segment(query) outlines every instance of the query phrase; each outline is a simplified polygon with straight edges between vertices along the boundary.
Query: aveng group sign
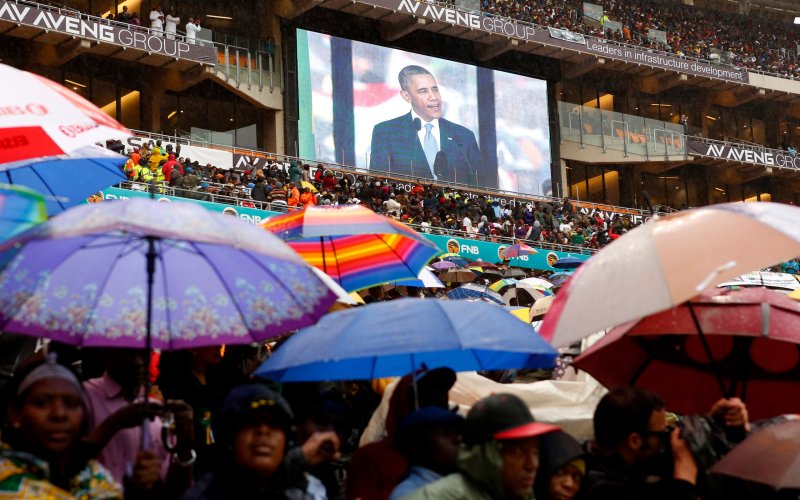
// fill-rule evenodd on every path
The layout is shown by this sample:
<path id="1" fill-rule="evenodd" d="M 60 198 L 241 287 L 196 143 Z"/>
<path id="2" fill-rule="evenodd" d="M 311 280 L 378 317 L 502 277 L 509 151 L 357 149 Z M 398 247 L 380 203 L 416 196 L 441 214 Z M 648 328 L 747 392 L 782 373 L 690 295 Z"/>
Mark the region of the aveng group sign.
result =
<path id="1" fill-rule="evenodd" d="M 188 59 L 208 64 L 215 64 L 217 56 L 216 49 L 212 46 L 203 46 L 152 34 L 147 29 L 131 25 L 105 23 L 99 18 L 80 15 L 74 11 L 41 9 L 33 5 L 0 0 L 0 20 L 36 27 L 102 43 L 107 43 L 183 59 Z"/>
<path id="2" fill-rule="evenodd" d="M 709 63 L 685 58 L 675 55 L 655 52 L 633 46 L 610 43 L 603 39 L 586 36 L 574 36 L 561 30 L 550 31 L 545 29 L 537 29 L 534 25 L 520 21 L 472 12 L 466 12 L 441 4 L 424 2 L 415 0 L 357 0 L 361 3 L 405 13 L 434 22 L 441 22 L 474 30 L 479 30 L 525 42 L 536 42 L 546 45 L 581 51 L 601 57 L 615 59 L 637 64 L 642 64 L 692 75 L 741 83 L 749 83 L 749 74 L 746 69 Z"/>

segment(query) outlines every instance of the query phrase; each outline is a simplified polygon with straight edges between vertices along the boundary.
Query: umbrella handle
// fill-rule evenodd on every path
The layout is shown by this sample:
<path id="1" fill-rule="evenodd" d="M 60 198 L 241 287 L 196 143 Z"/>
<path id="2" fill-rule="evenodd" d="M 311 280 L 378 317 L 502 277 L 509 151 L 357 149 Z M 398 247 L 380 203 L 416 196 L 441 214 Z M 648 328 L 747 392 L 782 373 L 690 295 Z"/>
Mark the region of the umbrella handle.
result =
<path id="1" fill-rule="evenodd" d="M 728 399 L 732 397 L 731 390 L 725 386 L 719 367 L 712 353 L 706 337 L 702 329 L 690 300 L 687 304 L 692 320 L 697 331 L 705 352 L 713 369 L 715 377 L 720 388 L 724 398 Z"/>

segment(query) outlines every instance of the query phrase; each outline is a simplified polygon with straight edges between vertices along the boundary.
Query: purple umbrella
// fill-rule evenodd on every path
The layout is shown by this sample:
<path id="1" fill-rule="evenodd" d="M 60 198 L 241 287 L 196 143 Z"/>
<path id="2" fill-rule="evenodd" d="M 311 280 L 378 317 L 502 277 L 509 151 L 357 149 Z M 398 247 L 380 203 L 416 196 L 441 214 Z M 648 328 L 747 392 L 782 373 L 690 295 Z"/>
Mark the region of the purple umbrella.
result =
<path id="1" fill-rule="evenodd" d="M 0 325 L 2 331 L 50 338 L 61 342 L 87 346 L 176 349 L 223 344 L 247 343 L 274 337 L 314 323 L 335 302 L 335 295 L 297 254 L 275 236 L 260 228 L 189 203 L 158 203 L 144 198 L 76 207 L 0 246 Z"/>
<path id="2" fill-rule="evenodd" d="M 438 271 L 445 271 L 451 268 L 458 267 L 458 265 L 452 262 L 448 261 L 440 261 L 432 264 L 430 265 Z"/>

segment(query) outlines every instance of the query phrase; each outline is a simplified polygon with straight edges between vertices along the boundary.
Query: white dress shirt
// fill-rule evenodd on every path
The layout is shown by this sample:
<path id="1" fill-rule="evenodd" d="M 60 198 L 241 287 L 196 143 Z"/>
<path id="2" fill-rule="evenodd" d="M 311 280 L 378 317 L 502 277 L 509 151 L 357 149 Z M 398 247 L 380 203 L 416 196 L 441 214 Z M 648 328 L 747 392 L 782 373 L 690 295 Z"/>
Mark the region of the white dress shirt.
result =
<path id="1" fill-rule="evenodd" d="M 429 122 L 427 122 L 417 115 L 412 108 L 411 112 L 412 122 L 417 118 L 420 118 L 421 124 L 421 128 L 417 132 L 420 143 L 420 145 L 424 145 L 424 140 L 426 133 L 426 129 L 425 124 L 430 122 L 433 126 L 431 129 L 431 133 L 438 146 L 438 151 L 441 151 L 442 147 L 441 134 L 438 119 L 435 119 Z"/>

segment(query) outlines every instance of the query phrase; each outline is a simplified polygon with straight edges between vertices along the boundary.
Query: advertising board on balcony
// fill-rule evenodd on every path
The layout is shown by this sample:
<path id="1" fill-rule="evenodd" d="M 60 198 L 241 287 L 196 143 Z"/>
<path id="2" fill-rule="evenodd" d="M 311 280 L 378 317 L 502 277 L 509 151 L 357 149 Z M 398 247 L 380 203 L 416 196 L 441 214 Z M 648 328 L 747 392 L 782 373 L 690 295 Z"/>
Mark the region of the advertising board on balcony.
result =
<path id="1" fill-rule="evenodd" d="M 178 39 L 170 39 L 164 36 L 157 36 L 139 26 L 105 23 L 101 19 L 92 17 L 78 17 L 80 13 L 70 10 L 37 8 L 33 5 L 0 0 L 0 20 L 11 22 L 66 34 L 102 43 L 109 43 L 125 47 L 208 64 L 214 64 L 217 58 L 216 49 L 212 46 L 190 44 Z"/>
<path id="2" fill-rule="evenodd" d="M 529 23 L 472 12 L 465 12 L 443 5 L 412 0 L 357 0 L 362 3 L 391 10 L 397 12 L 404 12 L 424 19 L 491 33 L 527 42 L 533 42 L 575 50 L 582 50 L 598 56 L 620 60 L 636 64 L 642 64 L 691 75 L 741 83 L 749 83 L 749 74 L 746 69 L 687 59 L 676 55 L 655 52 L 633 46 L 608 43 L 604 40 L 585 36 L 583 49 L 576 44 L 575 37 L 552 34 L 549 30 L 539 29 Z"/>

